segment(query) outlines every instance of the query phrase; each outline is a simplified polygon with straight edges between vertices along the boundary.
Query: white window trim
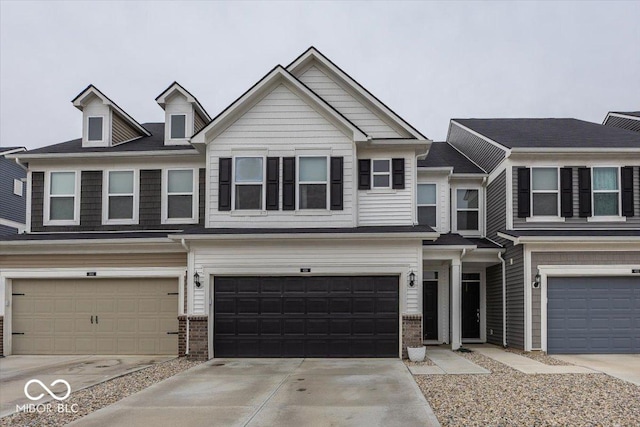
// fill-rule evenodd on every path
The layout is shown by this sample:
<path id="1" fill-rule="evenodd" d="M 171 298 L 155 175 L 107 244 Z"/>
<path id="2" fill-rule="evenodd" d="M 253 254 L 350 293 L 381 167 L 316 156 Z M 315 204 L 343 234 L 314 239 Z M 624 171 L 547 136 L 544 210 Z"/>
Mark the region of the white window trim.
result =
<path id="1" fill-rule="evenodd" d="M 557 166 L 536 166 L 531 168 L 530 181 L 530 186 L 531 192 L 530 196 L 531 216 L 526 218 L 526 222 L 564 222 L 564 217 L 561 216 L 560 186 L 560 168 Z M 556 182 L 556 190 L 533 190 L 533 173 L 534 169 L 556 169 L 557 184 Z M 552 194 L 552 193 L 556 194 L 557 210 L 557 215 L 534 215 L 534 194 Z"/>
<path id="2" fill-rule="evenodd" d="M 199 189 L 199 170 L 194 168 L 171 168 L 167 169 L 162 169 L 162 189 L 161 196 L 162 224 L 187 224 L 198 223 Z M 183 171 L 186 170 L 192 171 L 193 179 L 192 193 L 172 193 L 172 195 L 192 195 L 192 216 L 189 218 L 169 218 L 168 215 L 168 181 L 169 171 Z"/>
<path id="3" fill-rule="evenodd" d="M 139 189 L 140 185 L 139 180 L 139 169 L 105 169 L 103 172 L 102 206 L 102 225 L 135 225 L 139 223 Z M 133 172 L 133 219 L 108 219 L 109 197 L 109 193 L 108 189 L 109 183 L 109 176 L 111 172 Z"/>
<path id="4" fill-rule="evenodd" d="M 371 190 L 385 190 L 392 189 L 392 162 L 390 158 L 371 158 Z M 388 172 L 374 172 L 374 161 L 386 161 L 388 164 Z M 375 181 L 374 177 L 377 176 L 385 176 L 385 175 L 389 177 L 388 184 L 387 186 L 375 186 Z"/>
<path id="5" fill-rule="evenodd" d="M 439 220 L 438 197 L 438 192 L 439 188 L 438 183 L 434 182 L 418 182 L 416 189 L 416 221 L 418 224 L 418 207 L 429 207 L 434 206 L 436 210 L 436 216 L 435 214 L 436 224 L 431 228 L 438 229 L 439 225 Z M 418 203 L 418 185 L 435 185 L 435 204 L 422 204 Z"/>
<path id="6" fill-rule="evenodd" d="M 454 212 L 453 216 L 454 230 L 459 233 L 469 236 L 482 236 L 483 232 L 483 205 L 482 188 L 477 186 L 462 186 L 454 188 L 453 200 L 454 206 Z M 464 209 L 458 209 L 457 202 L 457 192 L 460 190 L 465 191 L 470 190 L 474 190 L 478 191 L 478 208 Z M 478 211 L 478 229 L 458 229 L 457 216 L 458 211 Z"/>
<path id="7" fill-rule="evenodd" d="M 88 144 L 103 144 L 106 139 L 106 133 L 107 121 L 105 115 L 88 115 L 86 119 L 86 132 L 85 139 Z M 102 138 L 99 140 L 89 140 L 89 122 L 91 118 L 102 118 Z"/>
<path id="8" fill-rule="evenodd" d="M 44 180 L 45 194 L 43 206 L 43 226 L 70 225 L 80 225 L 80 193 L 81 179 L 80 181 L 81 171 L 71 170 L 52 170 L 46 172 Z M 74 173 L 75 188 L 74 189 L 74 218 L 70 220 L 50 220 L 50 200 L 51 196 L 50 192 L 51 176 L 52 173 Z"/>
<path id="9" fill-rule="evenodd" d="M 329 185 L 330 177 L 330 165 L 329 156 L 325 155 L 317 155 L 310 154 L 306 155 L 300 155 L 296 156 L 296 188 L 295 192 L 296 202 L 296 212 L 311 212 L 330 213 L 330 189 Z M 326 187 L 326 194 L 325 209 L 314 209 L 300 208 L 300 184 L 324 184 Z M 316 157 L 323 157 L 326 161 L 326 179 L 324 182 L 320 181 L 310 181 L 300 182 L 300 158 L 314 158 Z"/>
<path id="10" fill-rule="evenodd" d="M 14 179 L 14 183 L 13 194 L 20 197 L 23 197 L 24 193 L 24 184 L 23 180 L 19 179 Z"/>
<path id="11" fill-rule="evenodd" d="M 239 215 L 244 214 L 252 215 L 261 214 L 266 214 L 266 156 L 262 155 L 255 155 L 249 154 L 243 155 L 241 154 L 232 156 L 232 179 L 231 202 L 231 213 L 235 212 Z M 257 185 L 257 182 L 252 182 L 236 183 L 236 158 L 262 158 L 262 181 L 260 182 L 262 195 L 261 200 L 262 203 L 260 209 L 236 209 L 235 205 L 236 199 L 236 185 Z"/>
<path id="12" fill-rule="evenodd" d="M 591 166 L 591 197 L 592 215 L 586 219 L 589 222 L 626 222 L 626 217 L 622 216 L 622 211 L 621 170 L 620 166 Z M 597 193 L 614 193 L 614 191 L 608 190 L 595 190 L 594 179 L 594 169 L 600 169 L 602 168 L 609 168 L 617 170 L 617 191 L 615 191 L 618 196 L 618 215 L 595 215 L 595 199 L 594 195 Z"/>
<path id="13" fill-rule="evenodd" d="M 173 141 L 183 141 L 189 138 L 187 130 L 188 126 L 187 127 L 189 117 L 187 113 L 170 113 L 169 116 L 169 127 L 168 140 Z M 185 117 L 184 124 L 185 126 L 184 131 L 184 135 L 186 136 L 179 138 L 172 138 L 171 135 L 173 123 L 172 122 L 172 117 L 174 116 L 183 116 Z"/>

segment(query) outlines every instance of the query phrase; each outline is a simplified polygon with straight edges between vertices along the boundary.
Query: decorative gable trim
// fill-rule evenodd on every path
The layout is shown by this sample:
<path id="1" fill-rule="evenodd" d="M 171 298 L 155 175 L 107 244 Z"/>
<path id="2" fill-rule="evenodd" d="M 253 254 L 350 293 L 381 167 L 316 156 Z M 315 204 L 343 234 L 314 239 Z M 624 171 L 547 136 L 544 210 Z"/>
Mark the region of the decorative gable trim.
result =
<path id="1" fill-rule="evenodd" d="M 295 76 L 301 71 L 307 69 L 309 64 L 313 62 L 318 63 L 332 75 L 358 95 L 365 103 L 375 111 L 382 113 L 388 120 L 399 128 L 403 130 L 409 135 L 414 138 L 422 140 L 429 140 L 425 136 L 398 115 L 353 78 L 315 48 L 313 45 L 285 68 Z"/>
<path id="2" fill-rule="evenodd" d="M 320 97 L 312 91 L 281 66 L 278 65 L 218 115 L 206 126 L 191 138 L 191 144 L 206 144 L 222 132 L 259 101 L 265 95 L 279 84 L 283 84 L 290 90 L 307 102 L 326 118 L 336 125 L 343 133 L 357 142 L 369 141 L 369 136 L 346 118 Z"/>

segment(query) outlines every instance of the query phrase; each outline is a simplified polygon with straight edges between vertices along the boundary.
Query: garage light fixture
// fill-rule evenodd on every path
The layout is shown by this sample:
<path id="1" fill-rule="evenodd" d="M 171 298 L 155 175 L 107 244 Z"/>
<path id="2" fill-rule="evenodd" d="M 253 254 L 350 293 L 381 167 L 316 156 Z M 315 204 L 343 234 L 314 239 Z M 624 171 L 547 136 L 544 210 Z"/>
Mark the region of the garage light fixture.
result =
<path id="1" fill-rule="evenodd" d="M 194 274 L 194 284 L 196 288 L 200 288 L 201 287 L 200 276 L 197 271 Z"/>
<path id="2" fill-rule="evenodd" d="M 532 285 L 534 289 L 536 289 L 540 287 L 541 281 L 541 276 L 538 270 L 535 276 L 534 281 Z"/>
<path id="3" fill-rule="evenodd" d="M 415 286 L 415 282 L 416 276 L 415 272 L 411 270 L 409 273 L 408 277 L 409 279 L 409 287 L 413 288 Z"/>

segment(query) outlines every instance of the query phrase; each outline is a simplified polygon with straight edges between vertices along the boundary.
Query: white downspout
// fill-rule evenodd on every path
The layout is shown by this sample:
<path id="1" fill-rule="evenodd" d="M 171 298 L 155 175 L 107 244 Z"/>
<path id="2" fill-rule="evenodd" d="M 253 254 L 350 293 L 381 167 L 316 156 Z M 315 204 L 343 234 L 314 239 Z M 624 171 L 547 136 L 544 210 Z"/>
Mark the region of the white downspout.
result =
<path id="1" fill-rule="evenodd" d="M 507 325 L 506 318 L 506 261 L 503 257 L 501 252 L 499 252 L 497 257 L 501 260 L 502 268 L 502 309 L 503 343 L 503 347 L 507 348 L 507 344 L 506 325 Z"/>
<path id="2" fill-rule="evenodd" d="M 189 353 L 189 349 L 190 327 L 190 323 L 188 309 L 189 305 L 187 300 L 187 308 L 185 313 L 186 321 L 185 347 L 185 357 L 188 357 Z M 184 238 L 181 239 L 181 244 L 185 249 L 188 253 L 190 250 L 189 246 L 186 243 Z M 186 279 L 187 285 L 187 290 L 189 286 L 189 279 L 190 275 L 188 273 L 188 268 L 187 271 Z M 188 292 L 185 292 L 184 298 L 187 299 Z"/>

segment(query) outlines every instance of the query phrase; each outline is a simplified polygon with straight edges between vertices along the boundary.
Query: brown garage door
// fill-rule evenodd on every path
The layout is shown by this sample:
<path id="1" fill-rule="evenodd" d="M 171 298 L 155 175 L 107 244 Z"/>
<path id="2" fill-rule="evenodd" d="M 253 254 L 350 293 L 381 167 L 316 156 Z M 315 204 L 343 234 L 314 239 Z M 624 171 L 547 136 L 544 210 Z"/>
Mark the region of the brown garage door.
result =
<path id="1" fill-rule="evenodd" d="M 12 295 L 12 354 L 177 354 L 178 308 L 177 279 L 68 279 L 42 280 L 22 279 L 13 281 Z"/>

